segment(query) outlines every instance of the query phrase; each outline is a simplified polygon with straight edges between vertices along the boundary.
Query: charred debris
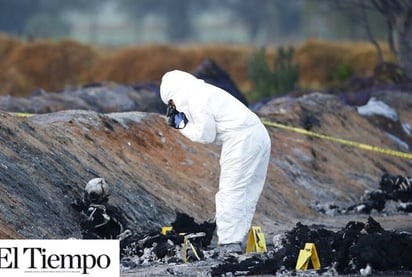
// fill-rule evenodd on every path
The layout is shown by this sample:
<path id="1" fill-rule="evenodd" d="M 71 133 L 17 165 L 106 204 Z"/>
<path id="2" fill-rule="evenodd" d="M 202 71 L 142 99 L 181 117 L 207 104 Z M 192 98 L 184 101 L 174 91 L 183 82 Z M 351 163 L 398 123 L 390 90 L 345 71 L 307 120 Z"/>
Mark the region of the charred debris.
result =
<path id="1" fill-rule="evenodd" d="M 350 275 L 354 274 L 369 275 L 373 273 L 380 274 L 389 272 L 405 274 L 412 272 L 412 255 L 408 255 L 412 247 L 412 234 L 408 233 L 384 230 L 378 222 L 370 215 L 366 222 L 349 221 L 344 228 L 338 231 L 332 231 L 317 225 L 308 226 L 298 222 L 292 230 L 276 235 L 267 241 L 267 253 L 220 253 L 214 251 L 213 238 L 216 226 L 214 222 L 196 223 L 193 217 L 178 212 L 174 221 L 164 230 L 154 230 L 142 233 L 129 229 L 121 210 L 109 204 L 109 189 L 104 179 L 96 177 L 88 182 L 83 195 L 73 201 L 72 208 L 79 212 L 80 226 L 83 238 L 106 239 L 119 239 L 121 250 L 121 266 L 124 271 L 143 269 L 166 264 L 165 275 L 184 274 L 188 269 L 191 273 L 198 268 L 212 276 L 226 276 L 230 274 L 237 276 L 267 274 L 288 274 L 296 275 L 296 265 L 300 249 L 304 248 L 306 241 L 315 244 L 321 265 L 320 269 L 308 268 L 314 274 Z M 411 201 L 410 178 L 385 174 L 380 183 L 380 190 L 371 195 L 381 194 L 383 199 Z M 362 208 L 349 208 L 350 211 L 366 212 L 372 209 L 383 210 L 374 204 L 362 203 Z M 173 267 L 183 265 L 179 270 Z"/>

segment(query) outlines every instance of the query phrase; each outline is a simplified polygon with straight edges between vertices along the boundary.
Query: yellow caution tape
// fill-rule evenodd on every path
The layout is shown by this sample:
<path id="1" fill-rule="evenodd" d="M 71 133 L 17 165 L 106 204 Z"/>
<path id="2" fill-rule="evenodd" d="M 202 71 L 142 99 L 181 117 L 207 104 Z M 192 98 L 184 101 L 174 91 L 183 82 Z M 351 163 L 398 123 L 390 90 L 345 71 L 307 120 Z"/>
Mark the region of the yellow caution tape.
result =
<path id="1" fill-rule="evenodd" d="M 15 112 L 10 113 L 19 117 L 29 117 L 33 116 L 33 114 L 27 113 Z"/>
<path id="2" fill-rule="evenodd" d="M 288 130 L 303 134 L 310 136 L 319 138 L 331 141 L 338 142 L 342 144 L 347 145 L 361 149 L 390 155 L 407 159 L 412 159 L 412 154 L 399 151 L 392 150 L 370 145 L 348 140 L 321 134 L 304 129 L 290 126 L 265 120 L 261 120 L 263 124 L 269 126 Z M 28 117 L 33 116 L 33 114 L 27 113 L 11 113 L 20 117 Z"/>
<path id="3" fill-rule="evenodd" d="M 263 124 L 268 126 L 280 128 L 292 131 L 310 136 L 319 138 L 331 141 L 338 142 L 342 144 L 347 145 L 361 149 L 371 151 L 377 152 L 385 154 L 403 158 L 408 159 L 412 159 L 412 154 L 393 150 L 383 148 L 366 144 L 361 143 L 334 137 L 317 133 L 300 128 L 293 127 L 277 123 L 264 120 L 261 120 Z"/>

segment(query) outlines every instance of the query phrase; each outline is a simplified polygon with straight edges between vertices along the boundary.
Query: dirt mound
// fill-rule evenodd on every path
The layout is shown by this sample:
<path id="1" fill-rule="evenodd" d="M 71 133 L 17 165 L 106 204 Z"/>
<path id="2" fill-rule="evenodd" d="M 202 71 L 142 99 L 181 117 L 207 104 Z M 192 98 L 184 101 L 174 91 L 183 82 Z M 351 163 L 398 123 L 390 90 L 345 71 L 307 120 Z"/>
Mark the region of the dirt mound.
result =
<path id="1" fill-rule="evenodd" d="M 199 223 L 214 217 L 214 195 L 217 190 L 219 171 L 219 147 L 215 145 L 203 145 L 190 142 L 178 132 L 167 127 L 164 116 L 155 113 L 135 112 L 100 113 L 91 111 L 68 110 L 24 118 L 8 112 L 0 112 L 0 206 L 3 211 L 0 216 L 0 238 L 81 238 L 80 214 L 72 208 L 72 202 L 80 196 L 86 183 L 92 178 L 101 177 L 107 181 L 111 191 L 109 203 L 122 211 L 130 229 L 139 232 L 160 228 L 173 222 L 177 211 L 190 215 Z M 268 127 L 272 142 L 272 150 L 266 185 L 258 204 L 253 224 L 261 226 L 268 239 L 294 228 L 297 222 L 310 226 L 314 224 L 335 232 L 344 227 L 350 221 L 366 221 L 368 215 L 357 214 L 333 215 L 318 213 L 316 204 L 320 202 L 344 207 L 358 203 L 365 190 L 378 189 L 381 176 L 385 173 L 396 175 L 410 175 L 411 160 L 372 151 L 367 151 L 335 142 L 307 136 L 285 129 Z M 399 142 L 387 133 L 384 125 L 374 125 L 372 121 L 359 114 L 356 108 L 344 105 L 334 96 L 315 93 L 298 98 L 286 97 L 271 100 L 259 110 L 259 115 L 267 120 L 312 131 L 383 148 L 407 152 Z M 393 214 L 372 213 L 385 230 L 412 231 L 408 213 L 400 212 Z M 399 122 L 404 125 L 410 124 L 411 99 L 408 93 L 392 92 L 390 105 L 397 113 Z M 325 251 L 321 245 L 319 251 Z"/>

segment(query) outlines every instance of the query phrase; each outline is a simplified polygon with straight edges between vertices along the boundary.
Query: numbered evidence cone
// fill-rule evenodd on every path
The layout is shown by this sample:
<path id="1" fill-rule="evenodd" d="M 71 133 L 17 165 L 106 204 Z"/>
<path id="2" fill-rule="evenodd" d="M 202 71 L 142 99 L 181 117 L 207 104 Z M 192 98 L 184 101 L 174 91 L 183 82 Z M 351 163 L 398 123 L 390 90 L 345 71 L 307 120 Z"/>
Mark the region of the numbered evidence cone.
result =
<path id="1" fill-rule="evenodd" d="M 300 250 L 298 258 L 296 265 L 296 270 L 307 270 L 310 260 L 312 263 L 313 269 L 319 269 L 321 265 L 319 259 L 316 248 L 314 243 L 305 243 L 305 248 L 302 250 Z"/>
<path id="2" fill-rule="evenodd" d="M 249 232 L 248 236 L 248 240 L 246 249 L 246 253 L 254 252 L 259 253 L 263 253 L 267 252 L 267 250 L 265 238 L 264 234 L 259 226 L 252 226 Z"/>

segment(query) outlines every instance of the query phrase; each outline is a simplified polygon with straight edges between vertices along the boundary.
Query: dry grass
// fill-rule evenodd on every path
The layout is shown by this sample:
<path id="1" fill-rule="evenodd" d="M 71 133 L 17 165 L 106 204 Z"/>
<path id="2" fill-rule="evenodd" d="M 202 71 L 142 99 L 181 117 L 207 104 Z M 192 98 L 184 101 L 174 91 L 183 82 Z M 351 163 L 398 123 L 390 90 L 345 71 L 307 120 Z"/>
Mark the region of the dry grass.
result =
<path id="1" fill-rule="evenodd" d="M 159 77 L 165 72 L 172 69 L 177 68 L 184 70 L 191 70 L 194 65 L 182 65 L 183 60 L 181 51 L 176 48 L 164 45 L 145 45 L 147 46 L 135 47 L 130 47 L 117 50 L 107 57 L 102 58 L 92 69 L 93 81 L 109 80 L 121 83 L 132 83 L 138 81 L 148 81 L 159 80 Z"/>
<path id="2" fill-rule="evenodd" d="M 57 42 L 44 40 L 30 43 L 22 43 L 13 48 L 4 59 L 0 66 L 0 89 L 3 93 L 7 93 L 13 95 L 26 95 L 39 88 L 42 88 L 51 91 L 57 91 L 72 85 L 77 85 L 83 81 L 82 76 L 87 76 L 87 72 L 90 71 L 93 64 L 97 59 L 97 55 L 92 48 L 70 40 L 65 40 Z"/>
<path id="3" fill-rule="evenodd" d="M 207 58 L 215 60 L 221 67 L 230 72 L 231 76 L 240 83 L 247 79 L 245 61 L 251 50 L 246 48 L 222 46 L 217 45 L 211 46 L 178 46 L 156 45 L 147 45 L 136 47 L 130 47 L 118 50 L 108 57 L 104 58 L 97 63 L 93 69 L 94 81 L 110 80 L 122 83 L 133 83 L 137 81 L 160 81 L 162 75 L 166 72 L 173 69 L 179 69 L 187 71 L 193 71 Z"/>
<path id="4" fill-rule="evenodd" d="M 8 56 L 11 51 L 19 45 L 21 45 L 23 42 L 15 38 L 10 37 L 3 33 L 0 33 L 0 61 L 2 61 Z"/>
<path id="5" fill-rule="evenodd" d="M 296 54 L 295 58 L 300 67 L 300 86 L 317 89 L 318 88 L 323 88 L 331 83 L 329 79 L 330 74 L 338 65 L 345 64 L 349 65 L 353 70 L 354 74 L 364 76 L 372 74 L 374 67 L 378 64 L 378 59 L 376 50 L 372 44 L 367 42 L 352 43 L 346 42 L 330 42 L 319 40 L 309 40 L 296 49 Z M 389 49 L 386 45 L 382 44 L 382 48 L 385 59 L 389 61 L 395 61 Z"/>
<path id="6" fill-rule="evenodd" d="M 181 46 L 159 45 L 146 45 L 112 49 L 103 49 L 69 40 L 55 41 L 44 40 L 31 42 L 23 42 L 0 34 L 0 94 L 23 95 L 31 94 L 35 89 L 42 88 L 48 91 L 58 91 L 71 86 L 76 86 L 95 81 L 112 81 L 129 84 L 141 81 L 160 81 L 162 75 L 169 70 L 178 69 L 189 71 L 193 71 L 207 58 L 212 59 L 220 66 L 227 71 L 243 91 L 249 90 L 250 86 L 247 70 L 247 60 L 255 49 L 244 46 L 218 45 L 189 45 Z M 330 73 L 337 65 L 347 64 L 352 68 L 354 73 L 361 75 L 370 75 L 378 61 L 375 48 L 369 43 L 330 42 L 318 40 L 309 40 L 296 48 L 295 60 L 300 66 L 300 86 L 304 88 L 321 89 L 330 84 Z M 394 60 L 387 46 L 382 44 L 385 58 L 390 61 Z M 272 63 L 276 49 L 267 49 L 268 62 Z"/>

